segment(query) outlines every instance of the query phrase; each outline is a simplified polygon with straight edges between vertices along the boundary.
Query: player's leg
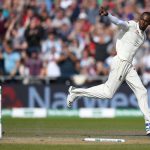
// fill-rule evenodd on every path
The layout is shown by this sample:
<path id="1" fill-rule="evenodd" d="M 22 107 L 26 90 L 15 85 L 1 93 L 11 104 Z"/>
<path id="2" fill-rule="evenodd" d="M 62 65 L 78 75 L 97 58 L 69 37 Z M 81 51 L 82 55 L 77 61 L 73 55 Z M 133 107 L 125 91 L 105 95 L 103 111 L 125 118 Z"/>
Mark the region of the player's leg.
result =
<path id="1" fill-rule="evenodd" d="M 135 94 L 137 98 L 139 107 L 140 107 L 140 109 L 144 115 L 146 126 L 146 128 L 147 134 L 150 134 L 150 111 L 148 107 L 148 96 L 147 91 L 143 84 L 142 84 L 141 80 L 136 71 L 133 67 L 132 67 L 126 77 L 126 81 L 127 83 L 133 91 Z"/>
<path id="2" fill-rule="evenodd" d="M 67 104 L 70 108 L 72 102 L 73 102 L 76 97 L 82 97 L 80 96 L 91 97 L 103 99 L 111 99 L 115 92 L 118 88 L 122 82 L 123 81 L 118 79 L 120 78 L 118 78 L 120 73 L 118 70 L 120 69 L 121 65 L 120 60 L 117 58 L 116 57 L 113 61 L 111 68 L 111 70 L 107 81 L 106 82 L 106 83 L 91 87 L 86 89 L 84 88 L 74 88 L 70 87 L 69 89 L 69 93 L 70 93 L 68 96 L 67 100 Z"/>

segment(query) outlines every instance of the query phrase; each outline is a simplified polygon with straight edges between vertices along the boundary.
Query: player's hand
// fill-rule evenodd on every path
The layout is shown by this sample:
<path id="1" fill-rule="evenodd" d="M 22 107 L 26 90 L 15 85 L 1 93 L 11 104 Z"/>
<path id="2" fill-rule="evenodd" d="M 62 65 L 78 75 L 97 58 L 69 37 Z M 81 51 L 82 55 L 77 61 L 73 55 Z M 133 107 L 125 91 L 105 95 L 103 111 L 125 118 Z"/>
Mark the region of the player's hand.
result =
<path id="1" fill-rule="evenodd" d="M 102 16 L 107 16 L 108 14 L 107 10 L 103 7 L 100 7 L 99 11 L 99 15 Z"/>

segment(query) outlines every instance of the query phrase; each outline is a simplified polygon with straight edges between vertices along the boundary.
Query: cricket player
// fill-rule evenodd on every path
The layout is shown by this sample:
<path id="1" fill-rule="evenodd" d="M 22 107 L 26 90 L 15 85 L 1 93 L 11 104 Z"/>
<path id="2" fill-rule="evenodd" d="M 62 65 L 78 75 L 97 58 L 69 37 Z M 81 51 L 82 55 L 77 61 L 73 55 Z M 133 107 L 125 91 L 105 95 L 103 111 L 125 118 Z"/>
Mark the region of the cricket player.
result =
<path id="1" fill-rule="evenodd" d="M 146 130 L 146 134 L 150 136 L 150 112 L 148 106 L 148 96 L 146 88 L 143 85 L 140 78 L 137 73 L 137 72 L 132 64 L 133 59 L 139 47 L 143 44 L 146 37 L 145 31 L 146 29 L 150 24 L 150 12 L 145 12 L 141 14 L 139 19 L 138 22 L 132 21 L 134 20 L 128 21 L 124 21 L 117 18 L 106 11 L 105 8 L 101 7 L 99 11 L 99 15 L 102 16 L 107 16 L 113 24 L 117 25 L 119 28 L 119 33 L 116 44 L 116 48 L 117 54 L 113 59 L 110 69 L 110 74 L 109 72 L 108 80 L 103 84 L 102 84 L 85 89 L 83 88 L 75 88 L 71 86 L 69 88 L 69 94 L 67 98 L 67 106 L 70 107 L 74 100 L 78 97 L 84 96 L 89 97 L 91 97 L 103 99 L 111 99 L 118 88 L 125 79 L 126 82 L 133 91 L 135 94 L 137 98 L 139 107 L 143 114 L 145 119 Z"/>

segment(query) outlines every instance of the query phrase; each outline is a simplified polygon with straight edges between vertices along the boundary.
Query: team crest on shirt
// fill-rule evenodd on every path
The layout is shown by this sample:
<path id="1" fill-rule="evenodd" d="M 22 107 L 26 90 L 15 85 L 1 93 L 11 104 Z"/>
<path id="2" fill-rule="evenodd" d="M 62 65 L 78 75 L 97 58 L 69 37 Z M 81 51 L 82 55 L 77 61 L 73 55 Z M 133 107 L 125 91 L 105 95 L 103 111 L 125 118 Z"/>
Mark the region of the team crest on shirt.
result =
<path id="1" fill-rule="evenodd" d="M 138 35 L 139 35 L 139 31 L 137 30 L 134 32 Z"/>

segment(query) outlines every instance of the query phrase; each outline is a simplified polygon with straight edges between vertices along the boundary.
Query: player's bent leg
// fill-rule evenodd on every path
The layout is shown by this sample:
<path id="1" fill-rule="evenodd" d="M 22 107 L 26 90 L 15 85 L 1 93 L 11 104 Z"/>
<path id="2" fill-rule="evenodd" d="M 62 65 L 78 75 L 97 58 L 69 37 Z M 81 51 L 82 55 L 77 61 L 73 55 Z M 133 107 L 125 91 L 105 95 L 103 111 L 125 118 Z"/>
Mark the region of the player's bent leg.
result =
<path id="1" fill-rule="evenodd" d="M 107 88 L 104 87 L 107 85 L 102 84 L 100 85 L 85 89 L 83 88 L 79 88 L 72 90 L 72 93 L 75 93 L 82 97 L 82 96 L 87 97 L 95 98 L 106 99 L 111 99 L 113 95 L 111 91 L 112 90 L 110 90 Z"/>
<path id="2" fill-rule="evenodd" d="M 68 91 L 69 91 L 69 93 L 67 99 L 67 106 L 70 107 L 71 107 L 72 104 L 74 100 L 78 97 L 88 97 L 95 98 L 106 99 L 110 99 L 112 98 L 114 93 L 108 88 L 107 83 L 103 84 L 97 86 L 94 86 L 90 88 L 84 89 L 86 88 L 75 88 L 71 86 L 70 87 Z"/>
<path id="3" fill-rule="evenodd" d="M 84 89 L 86 88 L 76 88 L 72 90 L 72 93 L 74 93 L 81 97 L 84 97 L 82 96 L 87 97 L 95 98 L 106 99 L 110 99 L 112 98 L 114 93 L 110 90 L 106 84 L 107 83 L 95 86 L 88 88 Z"/>
<path id="4" fill-rule="evenodd" d="M 87 97 L 103 99 L 111 99 L 118 88 L 122 82 L 122 80 L 119 80 L 118 76 L 119 77 L 121 72 L 117 70 L 123 69 L 121 64 L 122 62 L 121 60 L 116 57 L 115 57 L 113 61 L 113 65 L 112 66 L 109 74 L 108 79 L 106 82 L 106 83 L 95 86 L 88 88 L 84 89 L 86 88 L 76 88 L 70 87 L 69 90 L 70 95 L 69 93 L 67 100 L 67 105 L 70 106 L 76 97 Z"/>

